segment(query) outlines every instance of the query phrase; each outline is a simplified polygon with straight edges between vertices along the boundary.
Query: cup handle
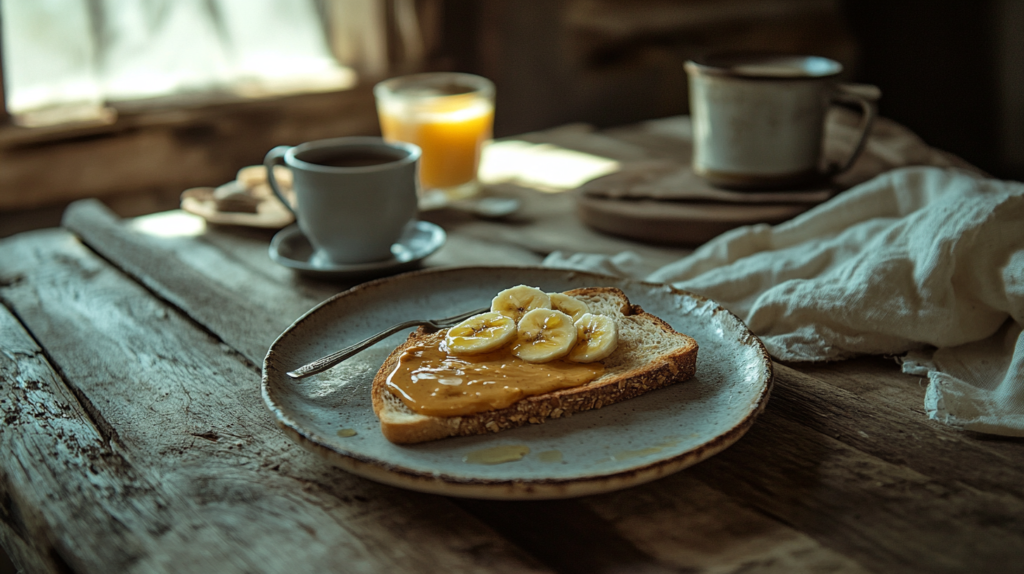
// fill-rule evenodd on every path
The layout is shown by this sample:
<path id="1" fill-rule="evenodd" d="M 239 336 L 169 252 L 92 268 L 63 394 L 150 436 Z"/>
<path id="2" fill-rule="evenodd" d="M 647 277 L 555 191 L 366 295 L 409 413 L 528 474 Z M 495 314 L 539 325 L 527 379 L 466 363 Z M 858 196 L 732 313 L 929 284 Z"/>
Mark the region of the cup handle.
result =
<path id="1" fill-rule="evenodd" d="M 837 85 L 836 90 L 831 97 L 832 101 L 859 105 L 863 114 L 860 127 L 860 135 L 856 145 L 845 163 L 832 165 L 828 170 L 827 175 L 834 176 L 849 170 L 862 152 L 865 146 L 877 113 L 877 101 L 882 96 L 879 88 L 873 85 L 845 83 Z"/>
<path id="2" fill-rule="evenodd" d="M 283 159 L 285 155 L 293 146 L 278 146 L 269 151 L 266 155 L 264 161 L 264 165 L 266 169 L 268 182 L 274 194 L 289 211 L 298 219 L 298 215 L 287 199 L 280 190 L 279 185 L 274 174 L 274 165 L 283 164 Z"/>

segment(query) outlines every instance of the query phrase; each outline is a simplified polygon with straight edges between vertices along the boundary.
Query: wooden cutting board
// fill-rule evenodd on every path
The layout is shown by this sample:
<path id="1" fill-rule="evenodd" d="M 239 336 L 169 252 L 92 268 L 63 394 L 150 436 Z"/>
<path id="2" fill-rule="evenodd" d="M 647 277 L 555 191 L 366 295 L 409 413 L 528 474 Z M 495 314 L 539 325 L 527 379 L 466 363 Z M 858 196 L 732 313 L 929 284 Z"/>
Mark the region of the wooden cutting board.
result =
<path id="1" fill-rule="evenodd" d="M 626 163 L 622 170 L 587 183 L 576 190 L 577 214 L 586 225 L 603 232 L 646 242 L 675 245 L 697 245 L 733 228 L 756 223 L 776 224 L 792 218 L 833 197 L 839 191 L 830 185 L 801 190 L 767 191 L 734 191 L 713 187 L 693 172 L 689 165 L 663 160 Z"/>

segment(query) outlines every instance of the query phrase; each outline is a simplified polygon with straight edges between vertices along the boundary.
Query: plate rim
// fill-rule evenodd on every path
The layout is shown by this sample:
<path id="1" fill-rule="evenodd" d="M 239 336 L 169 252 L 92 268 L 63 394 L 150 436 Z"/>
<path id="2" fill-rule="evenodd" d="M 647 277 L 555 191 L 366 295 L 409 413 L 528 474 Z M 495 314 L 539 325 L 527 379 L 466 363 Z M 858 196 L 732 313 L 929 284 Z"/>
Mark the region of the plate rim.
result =
<path id="1" fill-rule="evenodd" d="M 709 298 L 665 284 L 584 271 L 538 266 L 459 266 L 418 270 L 365 282 L 329 297 L 300 316 L 276 338 L 269 348 L 262 367 L 261 394 L 266 406 L 274 417 L 275 424 L 304 449 L 351 473 L 382 483 L 427 493 L 473 498 L 511 500 L 566 498 L 608 492 L 652 481 L 698 463 L 726 449 L 742 437 L 765 409 L 774 385 L 774 369 L 773 362 L 762 341 L 734 314 Z M 336 448 L 317 439 L 319 435 L 307 431 L 285 414 L 273 400 L 268 389 L 271 373 L 284 371 L 272 365 L 278 343 L 300 324 L 334 301 L 397 279 L 412 280 L 423 275 L 480 270 L 506 270 L 510 269 L 550 273 L 564 273 L 590 276 L 597 280 L 608 279 L 667 290 L 674 295 L 688 297 L 714 306 L 710 314 L 724 313 L 744 328 L 763 362 L 765 383 L 748 413 L 728 430 L 690 450 L 638 466 L 585 477 L 509 479 L 464 478 L 437 473 L 427 473 Z"/>

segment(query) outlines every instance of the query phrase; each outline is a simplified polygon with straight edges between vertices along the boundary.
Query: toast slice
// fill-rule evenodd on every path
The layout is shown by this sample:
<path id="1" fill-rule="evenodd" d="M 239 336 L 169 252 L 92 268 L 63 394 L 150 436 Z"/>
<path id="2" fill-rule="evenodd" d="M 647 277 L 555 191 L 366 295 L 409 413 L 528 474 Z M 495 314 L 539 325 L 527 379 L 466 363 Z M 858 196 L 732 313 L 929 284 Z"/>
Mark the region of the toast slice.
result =
<path id="1" fill-rule="evenodd" d="M 422 328 L 412 333 L 407 340 L 390 354 L 374 378 L 371 391 L 373 408 L 381 424 L 382 433 L 391 442 L 401 444 L 417 443 L 454 436 L 478 435 L 518 427 L 528 423 L 539 424 L 550 418 L 559 418 L 619 402 L 691 378 L 695 373 L 698 344 L 691 337 L 677 332 L 661 319 L 645 312 L 638 305 L 631 305 L 625 294 L 617 288 L 589 287 L 565 292 L 588 305 L 592 313 L 613 317 L 618 325 L 619 338 L 616 350 L 602 361 L 606 370 L 600 377 L 583 385 L 526 397 L 506 408 L 459 416 L 446 417 L 422 415 L 414 412 L 387 389 L 387 377 L 395 369 L 402 354 L 410 346 L 421 341 L 442 341 L 446 331 L 427 333 Z"/>

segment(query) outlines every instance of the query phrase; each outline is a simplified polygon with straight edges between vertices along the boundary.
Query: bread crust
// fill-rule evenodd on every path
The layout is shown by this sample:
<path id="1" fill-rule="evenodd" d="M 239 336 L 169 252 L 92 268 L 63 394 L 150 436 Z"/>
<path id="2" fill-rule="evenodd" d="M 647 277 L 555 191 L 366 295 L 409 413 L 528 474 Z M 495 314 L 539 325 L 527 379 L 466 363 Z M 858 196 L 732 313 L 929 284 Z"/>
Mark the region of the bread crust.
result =
<path id="1" fill-rule="evenodd" d="M 566 291 L 571 296 L 595 298 L 608 297 L 622 300 L 618 310 L 625 316 L 648 322 L 651 329 L 661 329 L 659 335 L 678 340 L 680 346 L 643 362 L 638 366 L 620 373 L 606 374 L 584 385 L 526 397 L 506 408 L 453 417 L 428 416 L 416 414 L 392 397 L 386 386 L 388 375 L 394 371 L 403 352 L 413 344 L 443 337 L 444 332 L 428 333 L 421 327 L 389 355 L 374 378 L 371 392 L 374 411 L 381 423 L 382 434 L 392 443 L 409 444 L 456 436 L 466 436 L 497 432 L 529 424 L 540 424 L 552 418 L 560 418 L 617 403 L 690 378 L 695 374 L 698 345 L 693 339 L 672 329 L 665 321 L 644 311 L 640 306 L 631 304 L 622 290 L 606 287 L 593 287 Z"/>

